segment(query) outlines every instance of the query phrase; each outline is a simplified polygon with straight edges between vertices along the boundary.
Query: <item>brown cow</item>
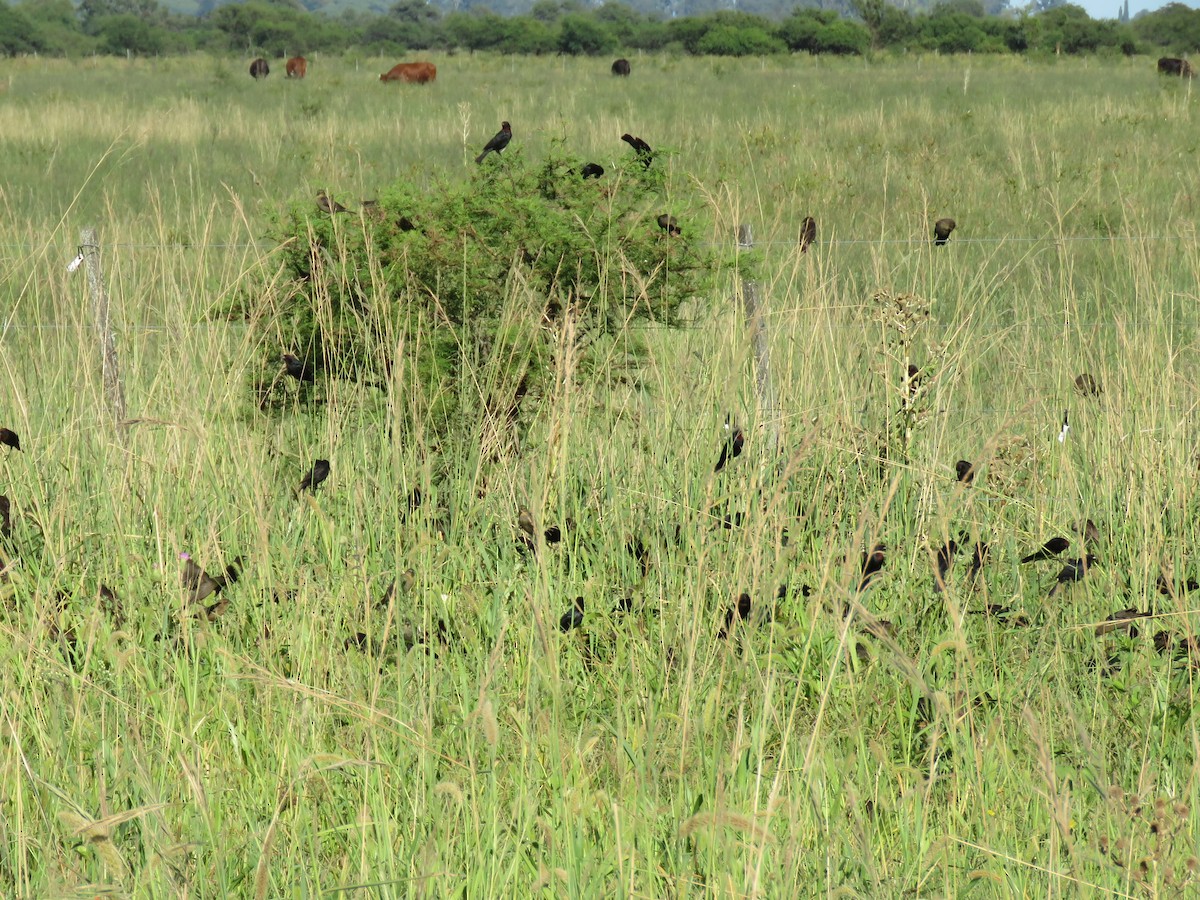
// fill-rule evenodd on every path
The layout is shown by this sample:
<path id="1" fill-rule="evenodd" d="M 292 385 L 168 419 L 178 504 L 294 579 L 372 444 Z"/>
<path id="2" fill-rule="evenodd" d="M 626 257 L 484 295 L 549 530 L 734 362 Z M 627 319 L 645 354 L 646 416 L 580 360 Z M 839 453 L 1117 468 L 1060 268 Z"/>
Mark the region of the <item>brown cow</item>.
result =
<path id="1" fill-rule="evenodd" d="M 435 81 L 437 72 L 434 64 L 427 62 L 399 63 L 386 73 L 380 75 L 380 81 L 385 82 L 399 81 L 407 83 L 423 84 Z"/>
<path id="2" fill-rule="evenodd" d="M 1158 60 L 1157 69 L 1160 74 L 1184 77 L 1193 77 L 1194 72 L 1188 61 L 1183 59 L 1163 57 Z"/>
<path id="3" fill-rule="evenodd" d="M 286 67 L 286 77 L 302 79 L 306 76 L 307 68 L 307 60 L 302 56 L 297 56 L 287 60 Z"/>
<path id="4" fill-rule="evenodd" d="M 256 59 L 251 63 L 249 71 L 252 77 L 257 80 L 265 78 L 269 75 L 269 66 L 266 60 L 260 57 Z"/>

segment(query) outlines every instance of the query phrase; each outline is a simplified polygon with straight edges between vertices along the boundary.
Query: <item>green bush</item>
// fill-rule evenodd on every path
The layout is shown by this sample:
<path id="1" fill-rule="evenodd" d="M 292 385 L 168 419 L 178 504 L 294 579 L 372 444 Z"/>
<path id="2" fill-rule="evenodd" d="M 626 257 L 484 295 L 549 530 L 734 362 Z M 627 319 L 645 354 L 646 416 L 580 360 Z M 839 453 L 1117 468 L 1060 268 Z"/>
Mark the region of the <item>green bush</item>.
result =
<path id="1" fill-rule="evenodd" d="M 684 303 L 697 295 L 710 267 L 696 240 L 701 230 L 694 221 L 684 221 L 681 234 L 669 235 L 655 222 L 662 209 L 660 167 L 645 168 L 631 157 L 625 167 L 588 181 L 580 177 L 581 162 L 555 150 L 542 164 L 528 164 L 517 150 L 486 158 L 464 183 L 441 183 L 427 190 L 399 181 L 379 197 L 378 204 L 353 214 L 325 215 L 309 202 L 295 204 L 278 226 L 289 289 L 268 315 L 258 314 L 266 356 L 262 386 L 279 370 L 278 353 L 286 348 L 311 361 L 328 376 L 379 385 L 394 377 L 419 388 L 423 413 L 439 428 L 452 428 L 463 403 L 465 373 L 493 372 L 492 382 L 506 382 L 509 397 L 538 376 L 553 351 L 557 326 L 567 317 L 580 343 L 602 352 L 599 338 L 624 334 L 631 321 L 679 324 Z M 291 400 L 292 385 L 276 382 L 258 396 L 263 409 Z M 301 399 L 319 400 L 321 391 L 303 388 Z M 393 361 L 397 347 L 407 349 Z"/>
<path id="2" fill-rule="evenodd" d="M 786 49 L 784 43 L 764 28 L 757 26 L 742 27 L 720 24 L 709 29 L 698 43 L 698 52 L 705 55 L 728 56 L 741 56 L 764 55 L 781 52 Z"/>

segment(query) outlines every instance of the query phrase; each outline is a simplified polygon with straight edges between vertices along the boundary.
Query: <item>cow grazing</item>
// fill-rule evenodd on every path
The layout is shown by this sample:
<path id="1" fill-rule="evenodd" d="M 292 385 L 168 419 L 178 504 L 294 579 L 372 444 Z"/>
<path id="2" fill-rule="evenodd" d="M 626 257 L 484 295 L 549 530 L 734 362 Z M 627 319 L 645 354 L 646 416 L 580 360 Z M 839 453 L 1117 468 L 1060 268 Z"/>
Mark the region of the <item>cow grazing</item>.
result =
<path id="1" fill-rule="evenodd" d="M 249 71 L 251 76 L 256 80 L 263 79 L 269 75 L 270 69 L 267 61 L 261 57 L 256 59 L 251 63 Z"/>
<path id="2" fill-rule="evenodd" d="M 631 71 L 630 63 L 626 58 L 621 58 L 614 61 L 611 67 L 611 71 L 614 76 L 629 76 Z"/>
<path id="3" fill-rule="evenodd" d="M 302 56 L 297 56 L 287 60 L 286 67 L 286 78 L 293 78 L 302 79 L 306 76 L 307 70 L 307 60 Z"/>
<path id="4" fill-rule="evenodd" d="M 434 64 L 427 62 L 399 63 L 386 73 L 380 75 L 380 81 L 385 82 L 399 81 L 406 83 L 425 84 L 435 81 L 437 72 Z"/>
<path id="5" fill-rule="evenodd" d="M 1158 60 L 1157 69 L 1159 74 L 1186 77 L 1190 78 L 1194 76 L 1194 71 L 1189 62 L 1183 59 L 1163 57 Z"/>

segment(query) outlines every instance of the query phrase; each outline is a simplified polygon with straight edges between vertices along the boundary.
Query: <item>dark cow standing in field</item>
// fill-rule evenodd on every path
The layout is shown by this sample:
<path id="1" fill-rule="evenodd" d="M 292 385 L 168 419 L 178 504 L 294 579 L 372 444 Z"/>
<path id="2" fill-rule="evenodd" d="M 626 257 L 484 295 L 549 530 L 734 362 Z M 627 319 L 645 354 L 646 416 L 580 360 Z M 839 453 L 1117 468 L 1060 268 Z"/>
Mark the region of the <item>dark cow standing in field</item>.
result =
<path id="1" fill-rule="evenodd" d="M 302 79 L 306 76 L 307 70 L 307 60 L 302 56 L 297 56 L 287 60 L 286 67 L 286 78 L 293 78 Z"/>
<path id="2" fill-rule="evenodd" d="M 1157 67 L 1159 74 L 1180 76 L 1181 77 L 1194 77 L 1194 71 L 1187 60 L 1176 58 L 1163 57 L 1158 60 Z"/>
<path id="3" fill-rule="evenodd" d="M 611 67 L 611 71 L 614 76 L 629 76 L 631 71 L 630 62 L 624 58 L 620 58 L 613 62 Z"/>
<path id="4" fill-rule="evenodd" d="M 412 63 L 400 63 L 387 72 L 380 75 L 380 80 L 384 82 L 401 81 L 399 82 L 422 84 L 433 82 L 436 78 L 436 66 L 428 62 L 414 62 Z"/>
<path id="5" fill-rule="evenodd" d="M 249 71 L 251 76 L 257 80 L 265 78 L 269 75 L 269 66 L 266 60 L 260 57 L 256 59 L 251 63 Z"/>

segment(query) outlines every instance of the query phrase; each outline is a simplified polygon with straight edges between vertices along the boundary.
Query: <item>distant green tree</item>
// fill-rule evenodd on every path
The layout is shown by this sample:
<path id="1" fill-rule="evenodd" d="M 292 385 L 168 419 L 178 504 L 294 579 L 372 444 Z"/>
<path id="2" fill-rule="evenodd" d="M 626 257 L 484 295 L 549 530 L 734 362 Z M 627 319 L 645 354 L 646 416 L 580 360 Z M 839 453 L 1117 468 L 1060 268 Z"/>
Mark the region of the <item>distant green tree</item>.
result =
<path id="1" fill-rule="evenodd" d="M 22 10 L 12 8 L 4 1 L 0 6 L 0 54 L 8 56 L 42 51 L 44 49 L 39 42 L 36 28 Z"/>
<path id="2" fill-rule="evenodd" d="M 1186 55 L 1200 51 L 1200 10 L 1190 8 L 1181 3 L 1170 3 L 1158 10 L 1141 14 L 1131 21 L 1131 28 L 1134 35 L 1160 48 L 1169 50 L 1173 53 Z"/>
<path id="3" fill-rule="evenodd" d="M 770 32 L 768 28 L 761 26 L 737 26 L 725 24 L 717 24 L 706 31 L 698 46 L 698 52 L 705 55 L 736 56 L 767 55 L 787 50 L 783 41 Z"/>
<path id="4" fill-rule="evenodd" d="M 91 51 L 94 45 L 92 39 L 84 34 L 81 23 L 71 0 L 25 0 L 15 7 L 35 27 L 36 41 L 43 49 L 39 52 L 76 55 Z"/>
<path id="5" fill-rule="evenodd" d="M 156 0 L 81 0 L 78 9 L 78 16 L 86 33 L 95 35 L 100 33 L 103 19 L 116 16 L 130 16 L 145 22 L 163 23 L 167 16 L 167 10 Z"/>
<path id="6" fill-rule="evenodd" d="M 99 48 L 102 52 L 114 55 L 124 55 L 130 53 L 143 56 L 155 55 L 163 52 L 167 44 L 167 37 L 164 31 L 139 16 L 131 14 L 107 15 L 98 20 L 100 41 Z"/>
<path id="7" fill-rule="evenodd" d="M 559 35 L 558 48 L 560 52 L 570 55 L 596 55 L 610 51 L 616 44 L 615 38 L 605 25 L 591 16 L 578 13 L 565 15 L 559 22 Z"/>
<path id="8" fill-rule="evenodd" d="M 798 9 L 782 22 L 776 32 L 791 51 L 818 54 L 852 55 L 865 53 L 870 46 L 871 36 L 864 25 L 843 19 L 832 11 L 808 9 Z"/>

